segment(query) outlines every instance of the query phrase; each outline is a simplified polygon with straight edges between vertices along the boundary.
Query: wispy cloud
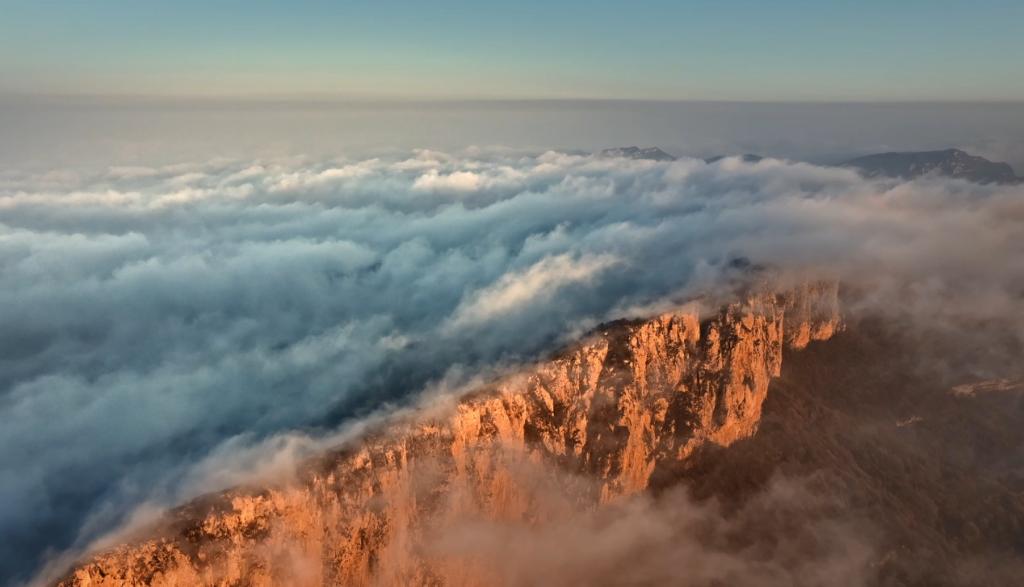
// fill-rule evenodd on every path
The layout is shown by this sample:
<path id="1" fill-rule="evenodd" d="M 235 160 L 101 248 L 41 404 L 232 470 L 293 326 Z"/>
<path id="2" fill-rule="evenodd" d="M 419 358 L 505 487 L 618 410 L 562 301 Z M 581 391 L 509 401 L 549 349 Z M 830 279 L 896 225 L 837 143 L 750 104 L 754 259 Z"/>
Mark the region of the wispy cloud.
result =
<path id="1" fill-rule="evenodd" d="M 599 255 L 575 260 L 565 254 L 545 258 L 522 271 L 505 274 L 494 284 L 475 292 L 456 309 L 449 324 L 451 328 L 458 329 L 486 322 L 497 317 L 514 317 L 525 306 L 532 304 L 547 304 L 564 287 L 573 284 L 590 282 L 600 273 L 613 266 L 617 260 L 612 255 Z"/>

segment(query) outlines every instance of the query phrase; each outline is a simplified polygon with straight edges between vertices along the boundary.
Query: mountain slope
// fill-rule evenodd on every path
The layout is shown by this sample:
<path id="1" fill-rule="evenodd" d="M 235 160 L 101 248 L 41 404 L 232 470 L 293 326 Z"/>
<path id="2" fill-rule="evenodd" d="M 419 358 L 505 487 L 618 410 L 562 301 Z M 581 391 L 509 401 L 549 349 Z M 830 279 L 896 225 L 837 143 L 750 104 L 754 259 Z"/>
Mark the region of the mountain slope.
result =
<path id="1" fill-rule="evenodd" d="M 856 168 L 869 177 L 888 177 L 910 179 L 932 174 L 958 178 L 980 183 L 1014 183 L 1020 180 L 1008 164 L 1000 162 L 993 162 L 981 157 L 972 155 L 958 149 L 917 152 L 894 152 L 869 155 L 848 161 L 843 166 Z"/>
<path id="2" fill-rule="evenodd" d="M 77 567 L 58 584 L 65 586 L 130 585 L 303 584 L 494 584 L 486 569 L 469 569 L 429 550 L 432 529 L 451 520 L 541 520 L 552 496 L 585 509 L 645 490 L 656 470 L 683 460 L 705 445 L 727 446 L 756 432 L 770 380 L 779 374 L 784 346 L 797 348 L 832 335 L 839 326 L 837 286 L 821 283 L 784 294 L 756 293 L 704 319 L 695 311 L 666 314 L 649 320 L 613 322 L 551 360 L 464 397 L 454 408 L 397 419 L 356 443 L 341 447 L 307 465 L 295 481 L 278 487 L 235 490 L 195 501 L 177 510 L 145 539 L 98 555 Z"/>
<path id="3" fill-rule="evenodd" d="M 288 483 L 211 495 L 181 507 L 139 539 L 84 561 L 60 585 L 496 585 L 579 584 L 989 586 L 1016 584 L 1024 569 L 1024 380 L 977 380 L 949 366 L 983 367 L 992 347 L 973 355 L 954 335 L 923 332 L 920 326 L 873 318 L 840 321 L 836 286 L 816 284 L 781 295 L 753 294 L 706 317 L 690 311 L 609 324 L 549 360 L 462 397 L 456 405 L 396 418 L 360 440 L 320 456 Z"/>
<path id="4" fill-rule="evenodd" d="M 720 155 L 704 159 L 709 164 L 716 163 L 728 158 L 736 158 L 744 163 L 757 163 L 765 159 L 762 156 L 748 153 L 747 154 L 737 155 Z"/>
<path id="5" fill-rule="evenodd" d="M 878 549 L 872 585 L 1015 585 L 1024 571 L 1024 455 L 1024 384 L 950 386 L 958 377 L 945 377 L 932 360 L 964 358 L 956 340 L 943 341 L 950 346 L 935 355 L 925 351 L 910 327 L 877 320 L 863 320 L 851 324 L 827 343 L 812 345 L 800 352 L 787 354 L 780 378 L 772 383 L 758 434 L 724 449 L 708 447 L 686 463 L 685 477 L 696 497 L 724 500 L 738 507 L 755 496 L 779 476 L 814 479 L 819 494 L 843 497 L 843 506 L 836 516 L 864 520 L 873 525 L 872 540 Z"/>
<path id="6" fill-rule="evenodd" d="M 604 149 L 600 152 L 600 156 L 608 158 L 624 158 L 638 160 L 669 161 L 675 161 L 677 158 L 669 154 L 657 147 L 652 147 L 640 148 L 636 146 L 630 146 L 626 147 L 621 147 Z"/>

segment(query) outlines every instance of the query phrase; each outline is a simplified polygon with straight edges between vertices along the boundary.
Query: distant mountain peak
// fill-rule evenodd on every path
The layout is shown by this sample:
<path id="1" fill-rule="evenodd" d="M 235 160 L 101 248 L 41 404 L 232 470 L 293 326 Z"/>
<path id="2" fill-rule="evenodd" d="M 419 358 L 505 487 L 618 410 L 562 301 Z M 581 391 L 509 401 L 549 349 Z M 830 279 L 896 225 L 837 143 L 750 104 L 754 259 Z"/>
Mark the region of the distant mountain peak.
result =
<path id="1" fill-rule="evenodd" d="M 600 157 L 613 158 L 624 158 L 638 160 L 669 161 L 675 161 L 677 158 L 657 147 L 648 147 L 642 148 L 635 146 L 629 146 L 627 147 L 618 147 L 605 149 L 600 152 Z"/>
<path id="2" fill-rule="evenodd" d="M 891 152 L 868 155 L 848 161 L 842 166 L 854 168 L 869 177 L 887 177 L 911 179 L 930 174 L 952 177 L 982 183 L 996 183 L 1003 184 L 1020 182 L 1022 178 L 1018 178 L 1011 166 L 1006 163 L 991 161 L 956 148 L 941 150 L 913 152 Z"/>
<path id="3" fill-rule="evenodd" d="M 764 157 L 754 154 L 747 153 L 740 155 L 721 155 L 712 157 L 705 159 L 705 162 L 709 164 L 715 163 L 728 158 L 737 158 L 746 163 L 756 163 L 762 161 Z"/>

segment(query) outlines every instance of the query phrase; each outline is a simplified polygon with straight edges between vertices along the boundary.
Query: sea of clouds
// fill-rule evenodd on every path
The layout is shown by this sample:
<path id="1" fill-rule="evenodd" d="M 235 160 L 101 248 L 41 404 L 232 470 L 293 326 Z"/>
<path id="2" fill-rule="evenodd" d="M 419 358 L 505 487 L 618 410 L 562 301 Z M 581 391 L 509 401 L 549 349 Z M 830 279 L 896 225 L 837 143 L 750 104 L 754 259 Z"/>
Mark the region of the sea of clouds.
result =
<path id="1" fill-rule="evenodd" d="M 374 158 L 227 160 L 185 165 L 0 174 L 0 545 L 0 584 L 29 574 L 47 559 L 112 529 L 142 503 L 174 503 L 211 487 L 212 462 L 252 463 L 295 446 L 295 432 L 324 436 L 388 405 L 408 403 L 432 381 L 531 359 L 605 320 L 664 306 L 718 286 L 741 258 L 784 275 L 837 277 L 857 287 L 861 305 L 963 329 L 997 322 L 1012 335 L 1024 335 L 1024 186 L 983 186 L 933 176 L 912 182 L 862 179 L 854 171 L 769 159 L 753 165 L 729 158 L 710 165 L 694 158 L 667 163 L 567 154 L 472 149 L 455 153 L 420 151 Z"/>

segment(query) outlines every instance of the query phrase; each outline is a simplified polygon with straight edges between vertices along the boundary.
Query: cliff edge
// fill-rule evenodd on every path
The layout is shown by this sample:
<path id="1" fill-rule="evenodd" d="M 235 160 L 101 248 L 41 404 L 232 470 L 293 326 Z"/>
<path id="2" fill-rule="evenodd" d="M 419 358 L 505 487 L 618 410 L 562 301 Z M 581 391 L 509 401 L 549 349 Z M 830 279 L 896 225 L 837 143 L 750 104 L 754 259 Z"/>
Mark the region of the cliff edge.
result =
<path id="1" fill-rule="evenodd" d="M 813 340 L 826 340 L 841 328 L 837 284 L 815 283 L 782 293 L 755 292 L 704 317 L 696 309 L 607 324 L 553 357 L 470 393 L 450 407 L 392 419 L 358 439 L 305 463 L 296 479 L 271 488 L 240 488 L 201 498 L 172 511 L 141 541 L 116 547 L 80 563 L 57 583 L 61 587 L 223 585 L 360 585 L 383 584 L 459 585 L 493 584 L 485 569 L 473 569 L 430 547 L 431 528 L 457 520 L 480 518 L 531 521 L 552 511 L 550 487 L 558 487 L 558 498 L 576 508 L 590 508 L 647 489 L 653 476 L 677 468 L 703 446 L 727 446 L 756 433 L 770 381 L 780 373 L 784 347 L 801 348 Z"/>

